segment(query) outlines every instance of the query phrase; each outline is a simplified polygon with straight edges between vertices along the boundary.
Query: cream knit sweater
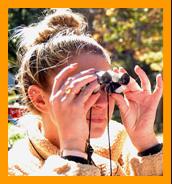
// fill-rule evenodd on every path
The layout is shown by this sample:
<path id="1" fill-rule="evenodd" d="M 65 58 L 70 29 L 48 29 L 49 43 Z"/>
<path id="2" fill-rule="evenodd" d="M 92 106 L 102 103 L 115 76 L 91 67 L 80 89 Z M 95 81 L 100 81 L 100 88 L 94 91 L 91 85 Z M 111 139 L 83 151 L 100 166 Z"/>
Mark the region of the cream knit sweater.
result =
<path id="1" fill-rule="evenodd" d="M 23 139 L 17 142 L 9 152 L 8 157 L 8 174 L 12 176 L 78 176 L 106 176 L 110 174 L 109 165 L 109 156 L 107 136 L 106 130 L 104 134 L 101 138 L 91 140 L 91 144 L 94 149 L 94 153 L 92 158 L 96 166 L 92 165 L 88 165 L 77 163 L 70 161 L 64 159 L 59 156 L 59 149 L 46 139 L 43 135 L 40 129 L 41 122 L 37 119 L 32 118 L 31 122 L 28 120 L 31 118 L 27 118 L 25 124 L 27 126 L 23 127 L 27 130 L 27 136 Z M 128 176 L 136 175 L 140 176 L 155 175 L 162 175 L 162 151 L 154 155 L 142 157 L 138 157 L 135 153 L 132 145 L 128 138 L 127 134 L 123 126 L 119 123 L 111 121 L 110 124 L 110 131 L 111 143 L 112 157 L 113 175 L 116 176 Z"/>

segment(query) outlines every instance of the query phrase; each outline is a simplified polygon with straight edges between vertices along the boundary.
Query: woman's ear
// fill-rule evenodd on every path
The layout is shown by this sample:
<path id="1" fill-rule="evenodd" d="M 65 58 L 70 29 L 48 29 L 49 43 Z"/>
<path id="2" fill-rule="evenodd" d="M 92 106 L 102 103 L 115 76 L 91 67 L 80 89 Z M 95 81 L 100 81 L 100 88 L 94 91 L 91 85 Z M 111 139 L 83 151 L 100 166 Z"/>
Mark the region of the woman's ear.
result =
<path id="1" fill-rule="evenodd" d="M 31 101 L 31 102 L 36 109 L 40 112 L 42 113 L 45 112 L 43 113 L 47 112 L 48 108 L 47 110 L 48 105 L 47 103 L 48 101 L 46 100 L 47 96 L 43 90 L 43 88 L 42 90 L 39 86 L 35 85 L 31 85 L 30 87 L 29 85 L 28 92 L 28 96 Z"/>

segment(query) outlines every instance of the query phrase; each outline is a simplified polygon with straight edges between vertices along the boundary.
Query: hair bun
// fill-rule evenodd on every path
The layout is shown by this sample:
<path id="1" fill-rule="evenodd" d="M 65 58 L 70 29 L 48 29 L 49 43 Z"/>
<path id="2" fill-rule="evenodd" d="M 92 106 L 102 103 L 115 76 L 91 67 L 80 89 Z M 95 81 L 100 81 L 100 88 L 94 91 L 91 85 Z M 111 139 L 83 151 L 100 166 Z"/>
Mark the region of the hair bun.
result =
<path id="1" fill-rule="evenodd" d="M 58 25 L 71 27 L 76 28 L 78 28 L 84 25 L 82 24 L 85 23 L 83 16 L 80 14 L 74 13 L 69 9 L 59 9 L 57 10 L 56 10 L 54 14 L 52 14 L 45 19 L 46 20 L 50 23 L 47 24 L 50 26 L 56 26 Z"/>
<path id="2" fill-rule="evenodd" d="M 45 17 L 43 21 L 42 21 L 37 25 L 38 30 L 38 34 L 36 39 L 35 40 L 34 44 L 39 44 L 45 42 L 49 39 L 54 35 L 58 33 L 64 35 L 66 35 L 72 32 L 78 35 L 82 34 L 86 31 L 87 25 L 87 24 L 84 18 L 81 14 L 71 12 L 73 11 L 69 9 L 53 9 L 53 13 L 50 14 Z"/>

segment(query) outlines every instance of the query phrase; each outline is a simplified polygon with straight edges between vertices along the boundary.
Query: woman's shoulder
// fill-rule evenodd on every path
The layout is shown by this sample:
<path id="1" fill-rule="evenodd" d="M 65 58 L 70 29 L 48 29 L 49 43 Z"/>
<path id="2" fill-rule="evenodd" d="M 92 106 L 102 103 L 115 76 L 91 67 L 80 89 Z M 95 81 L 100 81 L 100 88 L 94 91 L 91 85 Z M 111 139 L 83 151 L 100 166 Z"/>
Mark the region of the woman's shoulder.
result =
<path id="1" fill-rule="evenodd" d="M 27 137 L 28 136 L 26 136 L 16 142 L 10 150 L 9 149 L 8 156 L 8 174 L 11 175 L 28 175 L 28 173 L 31 173 L 38 169 L 41 165 L 41 163 L 39 159 L 32 154 L 30 147 L 29 141 Z"/>

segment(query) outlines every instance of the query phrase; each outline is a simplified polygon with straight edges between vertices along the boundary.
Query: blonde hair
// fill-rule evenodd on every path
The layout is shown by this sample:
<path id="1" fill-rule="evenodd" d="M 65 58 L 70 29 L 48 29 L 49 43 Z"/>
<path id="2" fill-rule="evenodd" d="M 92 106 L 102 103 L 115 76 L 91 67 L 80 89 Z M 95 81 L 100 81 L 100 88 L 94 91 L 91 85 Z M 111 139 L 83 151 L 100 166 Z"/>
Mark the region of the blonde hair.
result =
<path id="1" fill-rule="evenodd" d="M 23 95 L 24 99 L 24 103 L 32 110 L 34 109 L 32 104 L 28 96 L 28 89 L 30 85 L 37 85 L 46 90 L 48 86 L 48 79 L 51 72 L 59 67 L 64 65 L 65 63 L 68 64 L 69 59 L 78 55 L 82 53 L 89 53 L 101 55 L 103 57 L 109 62 L 109 57 L 104 49 L 93 39 L 87 33 L 87 24 L 84 17 L 80 14 L 72 12 L 72 10 L 68 9 L 55 9 L 49 14 L 45 16 L 43 20 L 36 24 L 33 24 L 27 27 L 17 29 L 15 33 L 15 37 L 18 41 L 18 48 L 17 55 L 18 59 L 21 64 L 18 74 L 17 79 Z"/>

